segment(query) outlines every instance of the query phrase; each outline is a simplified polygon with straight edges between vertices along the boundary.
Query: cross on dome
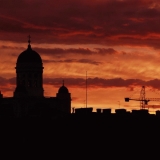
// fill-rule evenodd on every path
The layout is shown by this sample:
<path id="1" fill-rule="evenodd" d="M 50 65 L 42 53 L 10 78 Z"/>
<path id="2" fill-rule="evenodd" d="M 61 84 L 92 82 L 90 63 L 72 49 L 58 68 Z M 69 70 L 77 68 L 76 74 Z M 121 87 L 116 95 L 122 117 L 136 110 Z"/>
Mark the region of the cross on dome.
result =
<path id="1" fill-rule="evenodd" d="M 29 34 L 28 39 L 28 48 L 31 48 L 31 44 L 30 46 L 31 40 L 30 41 L 31 37 Z"/>
<path id="2" fill-rule="evenodd" d="M 31 39 L 30 41 L 31 37 L 29 34 L 28 38 L 29 38 L 28 42 L 30 45 Z"/>

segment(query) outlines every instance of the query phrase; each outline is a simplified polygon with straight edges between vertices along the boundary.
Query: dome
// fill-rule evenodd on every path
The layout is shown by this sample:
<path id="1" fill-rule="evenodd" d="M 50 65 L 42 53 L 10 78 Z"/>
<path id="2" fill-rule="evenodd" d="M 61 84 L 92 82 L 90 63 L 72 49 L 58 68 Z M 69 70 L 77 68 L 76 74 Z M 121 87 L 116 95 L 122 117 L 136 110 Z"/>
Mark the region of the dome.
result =
<path id="1" fill-rule="evenodd" d="M 69 93 L 67 87 L 65 87 L 64 85 L 60 87 L 58 91 L 58 93 Z"/>
<path id="2" fill-rule="evenodd" d="M 33 63 L 37 63 L 42 64 L 42 60 L 39 54 L 33 50 L 32 49 L 30 44 L 29 43 L 27 50 L 24 51 L 18 56 L 17 63 L 27 63 L 25 62 L 30 63 L 30 62 Z"/>

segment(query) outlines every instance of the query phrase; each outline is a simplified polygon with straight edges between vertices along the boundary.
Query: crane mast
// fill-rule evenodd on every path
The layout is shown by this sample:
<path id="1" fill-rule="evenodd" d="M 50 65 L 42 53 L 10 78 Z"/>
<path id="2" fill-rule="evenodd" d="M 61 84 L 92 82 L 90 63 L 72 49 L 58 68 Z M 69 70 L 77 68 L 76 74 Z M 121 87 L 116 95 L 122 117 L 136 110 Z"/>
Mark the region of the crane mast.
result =
<path id="1" fill-rule="evenodd" d="M 141 109 L 145 109 L 146 102 L 145 99 L 145 86 L 142 86 L 142 88 L 140 94 L 140 107 Z"/>

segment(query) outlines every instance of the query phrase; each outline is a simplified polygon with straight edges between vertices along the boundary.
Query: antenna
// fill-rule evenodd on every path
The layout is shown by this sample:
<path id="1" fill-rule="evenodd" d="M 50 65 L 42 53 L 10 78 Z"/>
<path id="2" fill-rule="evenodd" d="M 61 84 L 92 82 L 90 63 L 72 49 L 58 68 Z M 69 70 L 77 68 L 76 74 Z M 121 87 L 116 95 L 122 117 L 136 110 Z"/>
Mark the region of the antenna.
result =
<path id="1" fill-rule="evenodd" d="M 119 105 L 119 109 L 120 107 L 120 101 L 118 101 Z"/>
<path id="2" fill-rule="evenodd" d="M 87 70 L 86 72 L 86 109 L 87 107 Z"/>

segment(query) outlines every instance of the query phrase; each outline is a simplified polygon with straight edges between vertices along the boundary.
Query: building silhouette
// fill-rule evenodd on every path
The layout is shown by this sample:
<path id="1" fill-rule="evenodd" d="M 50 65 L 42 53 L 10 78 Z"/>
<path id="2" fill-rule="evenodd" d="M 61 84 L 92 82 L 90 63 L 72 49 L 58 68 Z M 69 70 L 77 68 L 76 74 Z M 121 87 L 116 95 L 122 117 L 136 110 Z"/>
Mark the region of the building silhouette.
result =
<path id="1" fill-rule="evenodd" d="M 45 116 L 47 117 L 57 115 L 69 114 L 71 111 L 71 95 L 68 90 L 64 85 L 64 80 L 62 85 L 59 89 L 58 92 L 55 97 L 50 97 L 48 98 L 44 96 L 43 81 L 43 71 L 44 69 L 41 57 L 37 52 L 32 49 L 30 42 L 30 38 L 29 36 L 28 44 L 28 48 L 19 55 L 17 59 L 16 68 L 15 66 L 16 72 L 16 87 L 12 97 L 3 97 L 2 92 L 0 95 L 0 116 L 9 117 L 41 117 Z"/>

